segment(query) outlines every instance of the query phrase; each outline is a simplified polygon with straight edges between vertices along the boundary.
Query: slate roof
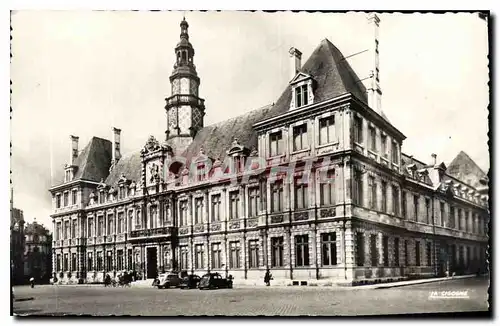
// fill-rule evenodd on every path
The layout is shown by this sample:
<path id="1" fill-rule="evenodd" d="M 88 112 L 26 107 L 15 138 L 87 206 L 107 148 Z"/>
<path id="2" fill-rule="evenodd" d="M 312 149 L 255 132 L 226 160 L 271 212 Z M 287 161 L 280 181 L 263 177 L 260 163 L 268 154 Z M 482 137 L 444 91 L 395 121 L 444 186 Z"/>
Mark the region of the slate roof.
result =
<path id="1" fill-rule="evenodd" d="M 82 179 L 97 182 L 107 177 L 111 163 L 112 155 L 112 145 L 110 141 L 103 138 L 93 137 L 90 141 L 80 153 L 73 164 L 78 167 L 75 175 L 74 180 Z M 63 178 L 58 184 L 64 184 L 64 178 Z"/>
<path id="2" fill-rule="evenodd" d="M 233 139 L 237 138 L 240 144 L 250 149 L 257 146 L 257 136 L 252 127 L 253 124 L 288 112 L 292 95 L 291 88 L 288 84 L 284 91 L 274 105 L 267 106 L 228 120 L 204 127 L 198 132 L 195 138 L 182 155 L 188 160 L 199 155 L 202 145 L 206 155 L 214 159 L 218 158 L 222 161 L 226 155 L 226 151 L 230 149 Z M 342 54 L 329 40 L 323 39 L 299 71 L 313 76 L 316 83 L 316 87 L 314 92 L 315 102 L 319 102 L 336 97 L 350 92 L 360 100 L 367 103 L 366 89 Z"/>
<path id="3" fill-rule="evenodd" d="M 141 174 L 141 160 L 140 151 L 136 151 L 123 155 L 113 168 L 106 179 L 105 178 L 105 183 L 109 185 L 115 185 L 119 180 L 123 174 L 127 179 L 137 182 L 140 180 Z"/>
<path id="4" fill-rule="evenodd" d="M 460 151 L 458 155 L 454 158 L 447 168 L 446 173 L 474 187 L 478 187 L 480 185 L 479 180 L 487 176 L 482 170 L 464 151 Z"/>
<path id="5" fill-rule="evenodd" d="M 409 171 L 408 172 L 408 167 L 414 163 L 417 171 L 429 168 L 431 165 L 426 164 L 416 159 L 411 156 L 404 153 L 402 153 L 401 158 L 402 174 L 409 178 L 413 178 Z M 432 184 L 432 180 L 427 175 L 423 181 L 426 183 L 431 184 Z"/>

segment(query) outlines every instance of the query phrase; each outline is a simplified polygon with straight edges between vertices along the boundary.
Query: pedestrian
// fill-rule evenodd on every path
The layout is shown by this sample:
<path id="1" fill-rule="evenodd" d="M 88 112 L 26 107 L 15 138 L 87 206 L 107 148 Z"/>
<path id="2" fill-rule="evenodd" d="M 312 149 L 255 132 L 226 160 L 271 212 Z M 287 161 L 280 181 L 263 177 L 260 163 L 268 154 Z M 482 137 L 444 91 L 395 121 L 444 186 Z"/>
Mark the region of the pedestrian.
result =
<path id="1" fill-rule="evenodd" d="M 32 288 L 34 288 L 35 282 L 35 281 L 34 277 L 31 277 L 29 281 L 30 281 L 31 287 Z"/>
<path id="2" fill-rule="evenodd" d="M 272 274 L 271 274 L 269 269 L 267 269 L 264 277 L 264 281 L 266 285 L 266 286 L 270 286 L 270 280 L 272 280 Z"/>

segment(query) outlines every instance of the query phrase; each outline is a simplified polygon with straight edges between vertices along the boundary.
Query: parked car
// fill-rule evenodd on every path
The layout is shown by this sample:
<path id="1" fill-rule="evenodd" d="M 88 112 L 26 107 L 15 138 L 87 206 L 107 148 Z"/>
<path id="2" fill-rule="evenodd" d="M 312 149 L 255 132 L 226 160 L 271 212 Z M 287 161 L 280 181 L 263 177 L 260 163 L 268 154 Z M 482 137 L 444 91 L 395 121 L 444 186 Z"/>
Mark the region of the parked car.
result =
<path id="1" fill-rule="evenodd" d="M 185 289 L 192 289 L 197 287 L 201 279 L 198 275 L 192 274 L 190 275 L 188 275 L 183 278 L 180 284 L 180 288 Z"/>
<path id="2" fill-rule="evenodd" d="M 233 284 L 232 279 L 223 278 L 219 273 L 206 273 L 201 279 L 198 285 L 199 290 L 200 289 L 204 289 L 225 288 L 232 288 Z"/>
<path id="3" fill-rule="evenodd" d="M 182 281 L 178 274 L 172 273 L 164 273 L 159 275 L 156 285 L 159 289 L 166 288 L 174 287 L 178 287 Z"/>

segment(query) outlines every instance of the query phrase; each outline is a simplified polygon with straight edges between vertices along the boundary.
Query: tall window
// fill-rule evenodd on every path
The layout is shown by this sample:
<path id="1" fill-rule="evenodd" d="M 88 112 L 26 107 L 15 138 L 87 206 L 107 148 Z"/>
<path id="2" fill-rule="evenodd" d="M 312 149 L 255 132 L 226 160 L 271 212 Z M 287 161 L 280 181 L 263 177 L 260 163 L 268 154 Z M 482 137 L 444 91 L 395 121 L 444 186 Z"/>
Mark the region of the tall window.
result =
<path id="1" fill-rule="evenodd" d="M 139 228 L 141 224 L 141 210 L 137 210 L 136 213 L 136 221 L 135 219 L 136 228 Z"/>
<path id="2" fill-rule="evenodd" d="M 93 254 L 92 252 L 88 252 L 87 255 L 87 270 L 89 271 L 93 271 L 94 266 L 93 265 Z"/>
<path id="3" fill-rule="evenodd" d="M 234 242 L 230 242 L 230 254 L 229 267 L 232 269 L 236 268 L 240 268 L 240 242 L 238 241 L 232 241 Z"/>
<path id="4" fill-rule="evenodd" d="M 119 212 L 117 215 L 117 220 L 118 218 L 117 225 L 117 233 L 120 234 L 124 232 L 124 214 L 123 212 Z"/>
<path id="5" fill-rule="evenodd" d="M 280 179 L 280 181 L 277 181 L 271 185 L 271 194 L 272 198 L 271 205 L 271 211 L 274 212 L 280 212 L 284 209 L 283 204 L 283 183 Z"/>
<path id="6" fill-rule="evenodd" d="M 463 226 L 462 224 L 463 212 L 461 208 L 459 208 L 458 211 L 458 228 L 456 229 L 461 230 L 462 230 Z"/>
<path id="7" fill-rule="evenodd" d="M 70 236 L 70 223 L 69 221 L 65 221 L 64 224 L 64 239 L 68 239 Z"/>
<path id="8" fill-rule="evenodd" d="M 283 265 L 283 237 L 274 237 L 272 238 L 271 239 L 271 266 L 274 267 L 282 267 Z"/>
<path id="9" fill-rule="evenodd" d="M 392 162 L 396 164 L 398 164 L 399 160 L 398 150 L 398 146 L 396 142 L 392 142 Z"/>
<path id="10" fill-rule="evenodd" d="M 426 245 L 426 250 L 427 266 L 432 266 L 432 247 L 431 242 L 427 242 Z"/>
<path id="11" fill-rule="evenodd" d="M 427 224 L 431 224 L 431 205 L 430 200 L 429 198 L 425 198 L 426 212 L 426 222 Z"/>
<path id="12" fill-rule="evenodd" d="M 360 232 L 356 232 L 356 254 L 357 252 L 356 258 L 357 266 L 364 266 L 365 252 L 364 234 Z"/>
<path id="13" fill-rule="evenodd" d="M 382 239 L 383 255 L 383 265 L 387 267 L 388 265 L 389 267 L 389 249 L 388 236 L 386 236 L 384 235 Z"/>
<path id="14" fill-rule="evenodd" d="M 378 253 L 376 243 L 376 235 L 372 235 L 374 234 L 370 235 L 370 250 L 371 266 L 374 267 L 378 266 Z"/>
<path id="15" fill-rule="evenodd" d="M 415 241 L 415 252 L 416 262 L 416 266 L 420 266 L 420 241 Z"/>
<path id="16" fill-rule="evenodd" d="M 409 247 L 408 240 L 405 240 L 404 243 L 405 260 L 405 266 L 409 266 Z"/>
<path id="17" fill-rule="evenodd" d="M 327 179 L 325 180 L 321 180 L 320 178 L 320 203 L 322 206 L 325 205 L 334 205 L 335 203 L 335 170 L 328 170 L 327 173 Z"/>
<path id="18" fill-rule="evenodd" d="M 113 215 L 108 215 L 108 220 L 107 231 L 107 235 L 110 235 L 114 233 L 114 229 L 113 227 L 114 223 L 114 219 Z"/>
<path id="19" fill-rule="evenodd" d="M 99 203 L 101 204 L 105 202 L 105 196 L 104 191 L 100 190 L 102 191 L 99 191 L 99 196 L 98 194 L 99 199 Z"/>
<path id="20" fill-rule="evenodd" d="M 128 232 L 132 231 L 133 227 L 133 212 L 131 209 L 128 213 L 128 226 L 127 230 Z"/>
<path id="21" fill-rule="evenodd" d="M 298 235 L 296 236 L 295 237 L 295 250 L 296 266 L 301 267 L 305 266 L 309 266 L 309 252 L 308 235 Z"/>
<path id="22" fill-rule="evenodd" d="M 402 191 L 402 214 L 403 218 L 407 218 L 407 195 L 405 191 Z"/>
<path id="23" fill-rule="evenodd" d="M 230 206 L 229 207 L 229 219 L 238 219 L 239 217 L 239 191 L 233 191 L 229 193 Z"/>
<path id="24" fill-rule="evenodd" d="M 369 177 L 368 175 L 368 185 L 369 203 L 369 207 L 372 209 L 376 209 L 377 203 L 377 191 L 376 186 L 375 177 L 370 175 Z"/>
<path id="25" fill-rule="evenodd" d="M 188 207 L 188 201 L 186 200 L 181 200 L 179 204 L 179 224 L 180 226 L 184 226 L 187 225 L 187 217 L 188 211 L 187 213 Z"/>
<path id="26" fill-rule="evenodd" d="M 383 212 L 387 212 L 387 183 L 386 181 L 382 181 L 381 184 L 381 198 L 382 206 L 381 208 Z"/>
<path id="27" fill-rule="evenodd" d="M 355 205 L 362 206 L 363 204 L 363 184 L 362 175 L 361 171 L 355 170 L 354 169 L 353 188 L 353 202 Z"/>
<path id="28" fill-rule="evenodd" d="M 203 269 L 204 267 L 204 253 L 203 244 L 198 244 L 196 245 L 195 246 L 195 269 Z"/>
<path id="29" fill-rule="evenodd" d="M 386 158 L 387 158 L 387 136 L 383 134 L 381 136 L 381 155 Z"/>
<path id="30" fill-rule="evenodd" d="M 76 205 L 77 203 L 77 190 L 72 190 L 72 205 Z"/>
<path id="31" fill-rule="evenodd" d="M 113 254 L 111 250 L 108 250 L 106 256 L 106 270 L 107 272 L 112 271 L 113 268 L 112 259 L 113 258 L 112 255 Z"/>
<path id="32" fill-rule="evenodd" d="M 117 270 L 119 271 L 124 269 L 124 263 L 123 250 L 117 250 L 116 255 L 117 255 L 116 258 Z"/>
<path id="33" fill-rule="evenodd" d="M 330 117 L 323 118 L 319 120 L 319 126 L 320 130 L 319 135 L 319 144 L 322 145 L 331 143 L 335 141 L 334 137 L 335 133 L 335 125 L 334 116 L 330 116 Z"/>
<path id="34" fill-rule="evenodd" d="M 104 217 L 102 216 L 98 216 L 98 221 L 97 236 L 99 237 L 104 235 Z"/>
<path id="35" fill-rule="evenodd" d="M 94 235 L 94 220 L 93 218 L 89 218 L 87 221 L 88 225 L 88 237 L 93 237 Z"/>
<path id="36" fill-rule="evenodd" d="M 97 254 L 97 266 L 96 270 L 98 271 L 102 271 L 103 269 L 103 255 L 102 251 L 98 251 Z"/>
<path id="37" fill-rule="evenodd" d="M 259 245 L 258 240 L 250 240 L 249 243 L 249 267 L 252 268 L 258 268 L 259 266 Z"/>
<path id="38" fill-rule="evenodd" d="M 282 133 L 283 132 L 280 131 L 273 133 L 270 134 L 270 156 L 277 156 L 283 154 L 283 140 Z"/>
<path id="39" fill-rule="evenodd" d="M 295 195 L 295 209 L 306 209 L 308 206 L 308 196 L 307 192 L 308 186 L 307 188 L 307 183 L 303 183 L 301 182 L 301 178 L 297 178 L 295 181 L 295 189 L 294 187 Z"/>
<path id="40" fill-rule="evenodd" d="M 71 222 L 72 223 L 71 228 L 71 238 L 76 238 L 77 234 L 77 219 L 72 219 Z"/>
<path id="41" fill-rule="evenodd" d="M 445 222 L 446 218 L 445 213 L 445 204 L 442 202 L 440 202 L 440 212 L 441 222 L 441 226 L 445 226 Z"/>
<path id="42" fill-rule="evenodd" d="M 307 124 L 304 124 L 299 126 L 293 127 L 293 147 L 294 151 L 305 149 L 309 147 L 308 142 L 307 128 Z"/>
<path id="43" fill-rule="evenodd" d="M 63 199 L 64 207 L 68 206 L 69 202 L 68 203 L 69 199 L 69 193 L 67 192 L 66 191 L 63 195 Z"/>
<path id="44" fill-rule="evenodd" d="M 414 195 L 413 200 L 414 198 L 414 217 L 415 221 L 418 221 L 419 205 L 419 197 L 418 195 Z"/>
<path id="45" fill-rule="evenodd" d="M 197 224 L 202 223 L 203 219 L 202 217 L 203 215 L 203 198 L 201 197 L 199 198 L 195 198 L 195 222 L 193 223 Z"/>
<path id="46" fill-rule="evenodd" d="M 361 117 L 355 116 L 354 117 L 354 127 L 353 129 L 354 133 L 353 137 L 355 142 L 360 144 L 363 143 L 363 121 Z"/>
<path id="47" fill-rule="evenodd" d="M 370 148 L 372 151 L 376 151 L 376 131 L 375 127 L 371 126 L 369 127 L 370 143 Z"/>
<path id="48" fill-rule="evenodd" d="M 61 254 L 57 254 L 56 263 L 56 265 L 57 271 L 62 271 L 61 260 Z"/>
<path id="49" fill-rule="evenodd" d="M 212 209 L 211 216 L 211 221 L 213 222 L 217 222 L 221 220 L 221 195 L 219 194 L 215 194 L 217 195 L 212 195 L 211 200 L 211 211 Z"/>
<path id="50" fill-rule="evenodd" d="M 212 256 L 211 254 L 212 262 L 212 268 L 216 269 L 220 269 L 222 267 L 221 258 L 221 244 L 219 243 L 214 243 L 210 246 L 212 246 Z"/>
<path id="51" fill-rule="evenodd" d="M 394 241 L 394 265 L 397 267 L 399 267 L 400 263 L 400 257 L 399 238 L 395 238 Z"/>
<path id="52" fill-rule="evenodd" d="M 71 271 L 76 271 L 77 269 L 77 262 L 76 253 L 72 253 L 71 260 Z"/>
<path id="53" fill-rule="evenodd" d="M 188 268 L 188 253 L 189 255 L 188 247 L 186 246 L 181 246 L 179 247 L 180 253 L 180 257 L 179 261 L 180 267 L 179 265 L 180 270 L 187 270 Z"/>
<path id="54" fill-rule="evenodd" d="M 120 185 L 118 191 L 118 195 L 119 199 L 122 199 L 126 197 L 126 188 L 122 185 Z"/>
<path id="55" fill-rule="evenodd" d="M 323 266 L 330 266 L 337 265 L 337 261 L 336 240 L 336 232 L 330 233 L 323 233 L 321 236 L 322 258 L 322 262 Z"/>
<path id="56" fill-rule="evenodd" d="M 133 264 L 133 253 L 132 249 L 128 249 L 127 252 L 127 268 L 128 270 L 132 270 L 134 269 Z"/>
<path id="57" fill-rule="evenodd" d="M 68 254 L 66 253 L 64 254 L 63 267 L 64 271 L 69 271 L 69 269 Z"/>
<path id="58" fill-rule="evenodd" d="M 393 185 L 392 188 L 392 206 L 393 204 L 392 210 L 394 214 L 394 215 L 399 216 L 400 212 L 399 211 L 400 204 L 399 203 L 399 190 L 397 186 Z"/>
<path id="59" fill-rule="evenodd" d="M 451 228 L 455 228 L 455 207 L 450 205 L 450 209 L 449 220 L 448 226 Z"/>
<path id="60" fill-rule="evenodd" d="M 257 216 L 258 214 L 258 204 L 260 200 L 260 191 L 258 187 L 248 188 L 248 213 L 249 217 Z"/>
<path id="61" fill-rule="evenodd" d="M 295 94 L 296 98 L 295 99 L 295 107 L 298 108 L 302 106 L 304 106 L 308 104 L 308 92 L 307 85 L 302 85 L 295 88 Z"/>
<path id="62" fill-rule="evenodd" d="M 61 196 L 62 195 L 58 194 L 56 196 L 56 208 L 60 208 L 61 206 Z"/>

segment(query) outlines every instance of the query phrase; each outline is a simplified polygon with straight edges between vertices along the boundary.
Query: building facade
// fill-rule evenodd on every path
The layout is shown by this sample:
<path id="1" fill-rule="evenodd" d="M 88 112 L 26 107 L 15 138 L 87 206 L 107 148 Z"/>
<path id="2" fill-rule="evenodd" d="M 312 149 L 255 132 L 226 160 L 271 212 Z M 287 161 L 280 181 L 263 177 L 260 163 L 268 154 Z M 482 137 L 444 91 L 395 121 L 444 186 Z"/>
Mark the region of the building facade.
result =
<path id="1" fill-rule="evenodd" d="M 200 82 L 194 63 L 194 49 L 189 40 L 188 23 L 182 20 L 180 41 L 175 48 L 176 60 L 171 78 L 172 95 L 166 98 L 166 125 L 165 140 L 161 142 L 150 136 L 140 151 L 122 155 L 120 151 L 121 130 L 114 128 L 112 141 L 94 137 L 79 153 L 77 137 L 71 135 L 70 162 L 65 168 L 65 179 L 51 188 L 54 211 L 53 272 L 60 282 L 102 282 L 104 275 L 127 269 L 136 271 L 145 279 L 156 277 L 159 272 L 173 270 L 202 274 L 210 270 L 230 274 L 239 282 L 261 282 L 266 269 L 270 269 L 276 282 L 352 282 L 369 279 L 471 272 L 486 266 L 489 212 L 488 207 L 488 178 L 480 169 L 466 183 L 433 156 L 428 162 L 420 161 L 401 152 L 405 136 L 389 122 L 381 110 L 381 92 L 377 65 L 368 86 L 363 85 L 340 51 L 327 39 L 322 41 L 303 65 L 300 50 L 290 49 L 292 69 L 291 81 L 275 103 L 214 125 L 204 126 L 205 106 L 198 93 Z M 373 54 L 378 56 L 378 40 L 374 39 Z M 379 20 L 375 16 L 370 21 L 377 28 Z"/>
<path id="2" fill-rule="evenodd" d="M 52 275 L 52 237 L 49 230 L 35 221 L 32 223 L 28 223 L 25 228 L 24 271 L 25 280 L 28 281 L 32 276 L 37 283 L 48 283 Z"/>
<path id="3" fill-rule="evenodd" d="M 12 280 L 13 284 L 22 284 L 24 280 L 23 266 L 24 238 L 24 220 L 23 211 L 19 209 L 13 207 L 13 202 L 11 198 L 11 208 L 10 236 L 11 264 L 11 268 Z"/>

